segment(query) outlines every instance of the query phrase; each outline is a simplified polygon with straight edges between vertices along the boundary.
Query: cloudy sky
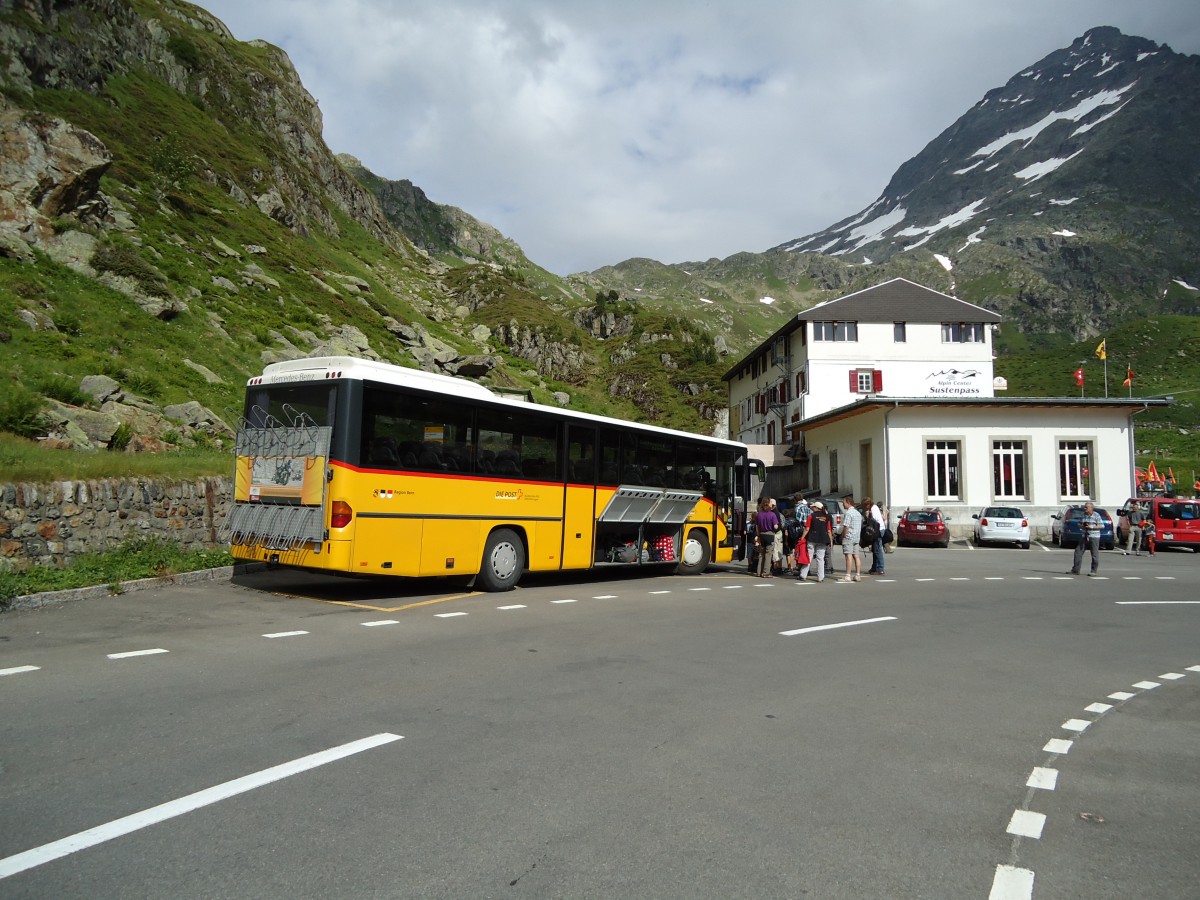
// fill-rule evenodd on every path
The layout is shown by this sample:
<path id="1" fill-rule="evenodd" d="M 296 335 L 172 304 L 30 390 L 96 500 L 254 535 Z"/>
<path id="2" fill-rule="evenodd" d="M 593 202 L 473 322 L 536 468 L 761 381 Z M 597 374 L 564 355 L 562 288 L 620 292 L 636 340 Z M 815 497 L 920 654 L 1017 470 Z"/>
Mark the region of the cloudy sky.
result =
<path id="1" fill-rule="evenodd" d="M 412 180 L 435 202 L 458 206 L 516 240 L 534 262 L 559 274 L 591 270 L 637 256 L 677 263 L 764 249 L 819 230 L 863 209 L 880 194 L 893 173 L 990 90 L 1093 27 L 1108 24 L 1190 54 L 1200 53 L 1200 18 L 1191 0 L 578 0 L 199 0 L 242 40 L 263 39 L 285 49 L 324 114 L 325 140 L 334 151 L 353 154 L 380 177 Z"/>

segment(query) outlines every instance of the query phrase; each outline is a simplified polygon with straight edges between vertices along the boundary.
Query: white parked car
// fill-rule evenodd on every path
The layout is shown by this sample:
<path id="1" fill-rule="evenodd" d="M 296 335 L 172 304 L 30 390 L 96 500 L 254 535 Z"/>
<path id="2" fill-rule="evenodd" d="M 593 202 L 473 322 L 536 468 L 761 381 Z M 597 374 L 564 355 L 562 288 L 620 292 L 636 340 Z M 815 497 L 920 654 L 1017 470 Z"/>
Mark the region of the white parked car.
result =
<path id="1" fill-rule="evenodd" d="M 1014 543 L 1025 549 L 1030 548 L 1031 530 L 1028 519 L 1020 508 L 1004 506 L 985 507 L 981 512 L 972 516 L 975 521 L 974 530 L 974 542 L 977 546 L 987 543 Z"/>

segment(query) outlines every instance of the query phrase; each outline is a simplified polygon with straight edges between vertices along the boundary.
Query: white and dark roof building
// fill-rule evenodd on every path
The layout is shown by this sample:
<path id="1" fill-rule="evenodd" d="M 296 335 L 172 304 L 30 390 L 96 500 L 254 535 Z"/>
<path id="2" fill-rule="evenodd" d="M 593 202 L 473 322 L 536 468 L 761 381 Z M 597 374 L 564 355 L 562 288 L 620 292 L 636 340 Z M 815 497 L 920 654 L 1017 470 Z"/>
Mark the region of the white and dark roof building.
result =
<path id="1" fill-rule="evenodd" d="M 814 306 L 797 314 L 728 371 L 730 437 L 749 443 L 768 466 L 768 494 L 845 494 L 882 498 L 897 513 L 906 508 L 938 506 L 951 517 L 956 535 L 969 531 L 971 514 L 990 504 L 1020 505 L 1036 527 L 1049 528 L 1049 515 L 1067 504 L 1091 499 L 1114 508 L 1134 493 L 1134 415 L 1168 400 L 1149 398 L 1012 398 L 996 395 L 1006 387 L 993 373 L 993 330 L 1001 321 L 999 314 L 900 278 Z"/>

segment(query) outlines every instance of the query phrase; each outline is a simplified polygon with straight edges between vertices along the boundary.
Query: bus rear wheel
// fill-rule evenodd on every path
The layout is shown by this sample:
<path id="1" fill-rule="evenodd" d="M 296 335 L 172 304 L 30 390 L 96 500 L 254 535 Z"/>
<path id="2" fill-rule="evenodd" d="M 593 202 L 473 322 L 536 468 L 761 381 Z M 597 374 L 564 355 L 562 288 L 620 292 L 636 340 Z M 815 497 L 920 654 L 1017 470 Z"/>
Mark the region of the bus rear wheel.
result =
<path id="1" fill-rule="evenodd" d="M 525 567 L 525 555 L 524 546 L 519 536 L 510 529 L 497 529 L 490 534 L 485 545 L 480 571 L 476 583 L 482 589 L 489 592 L 501 592 L 514 589 Z"/>
<path id="2" fill-rule="evenodd" d="M 694 575 L 703 572 L 711 561 L 711 553 L 707 537 L 703 531 L 693 531 L 686 536 L 681 549 L 680 560 L 676 570 L 679 575 Z"/>

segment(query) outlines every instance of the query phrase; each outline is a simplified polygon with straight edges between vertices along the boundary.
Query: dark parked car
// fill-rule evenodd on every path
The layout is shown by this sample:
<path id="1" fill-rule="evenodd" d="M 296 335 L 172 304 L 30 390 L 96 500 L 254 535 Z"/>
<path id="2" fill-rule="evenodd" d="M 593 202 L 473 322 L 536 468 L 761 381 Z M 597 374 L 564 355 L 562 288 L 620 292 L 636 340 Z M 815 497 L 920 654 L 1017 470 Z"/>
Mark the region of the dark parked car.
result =
<path id="1" fill-rule="evenodd" d="M 951 520 L 944 516 L 939 508 L 906 509 L 898 521 L 895 534 L 898 545 L 915 544 L 935 545 L 944 548 L 948 547 L 950 538 L 947 523 Z"/>
<path id="2" fill-rule="evenodd" d="M 1081 535 L 1080 520 L 1084 514 L 1084 505 L 1069 505 L 1061 512 L 1052 515 L 1051 537 L 1053 543 L 1065 548 L 1072 548 L 1079 543 Z M 1106 509 L 1095 506 L 1095 511 L 1101 518 L 1103 525 L 1100 537 L 1100 548 L 1110 550 L 1115 547 L 1115 530 L 1112 518 Z"/>

